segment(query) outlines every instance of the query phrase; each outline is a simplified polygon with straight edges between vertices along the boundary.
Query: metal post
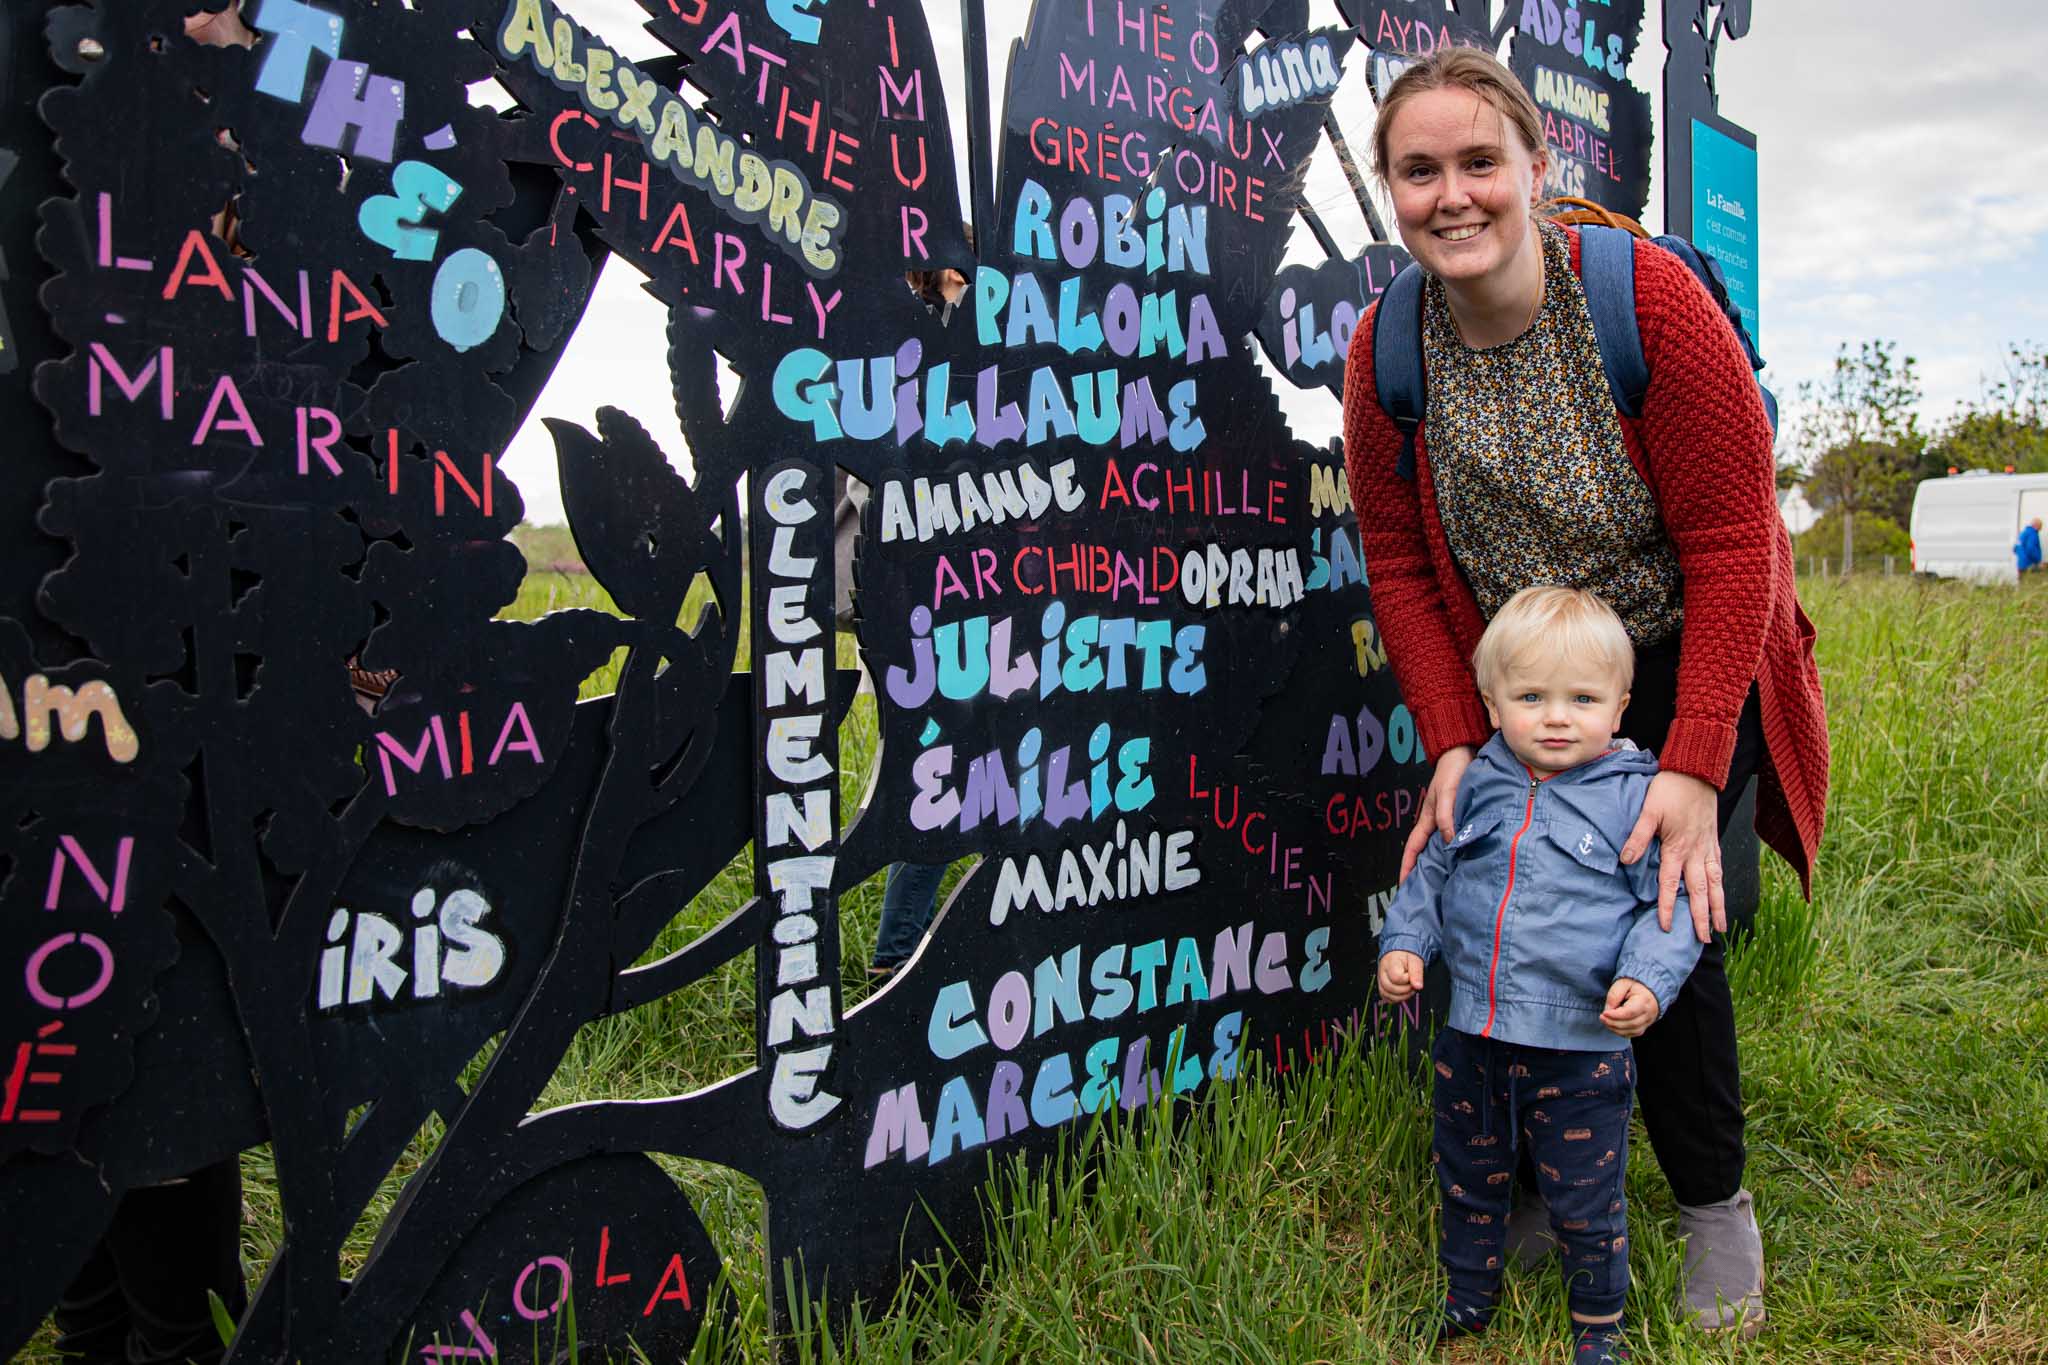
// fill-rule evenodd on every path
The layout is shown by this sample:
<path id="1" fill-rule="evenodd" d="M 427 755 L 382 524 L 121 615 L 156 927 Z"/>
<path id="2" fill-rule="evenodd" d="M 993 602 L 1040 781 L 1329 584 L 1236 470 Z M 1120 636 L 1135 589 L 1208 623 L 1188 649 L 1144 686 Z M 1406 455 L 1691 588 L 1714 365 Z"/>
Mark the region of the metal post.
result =
<path id="1" fill-rule="evenodd" d="M 1326 110 L 1323 120 L 1323 129 L 1334 150 L 1375 241 L 1383 243 L 1391 241 L 1386 228 L 1377 214 L 1367 187 L 1334 114 Z"/>
<path id="2" fill-rule="evenodd" d="M 1340 249 L 1327 227 L 1312 207 L 1305 202 L 1297 208 L 1298 215 L 1309 229 L 1329 258 L 1336 259 L 1341 255 Z"/>
<path id="3" fill-rule="evenodd" d="M 986 259 L 997 223 L 994 206 L 990 124 L 990 101 L 984 0 L 961 0 L 964 57 L 966 66 L 970 195 L 977 254 Z"/>

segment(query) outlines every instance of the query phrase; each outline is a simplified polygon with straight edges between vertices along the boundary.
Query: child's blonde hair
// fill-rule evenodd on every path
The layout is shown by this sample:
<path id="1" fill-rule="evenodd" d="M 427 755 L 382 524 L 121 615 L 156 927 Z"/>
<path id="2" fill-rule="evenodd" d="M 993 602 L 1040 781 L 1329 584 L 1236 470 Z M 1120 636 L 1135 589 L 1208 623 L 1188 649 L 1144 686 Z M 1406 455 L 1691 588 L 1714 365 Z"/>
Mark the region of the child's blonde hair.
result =
<path id="1" fill-rule="evenodd" d="M 1596 661 L 1613 671 L 1625 692 L 1633 682 L 1633 646 L 1618 615 L 1596 594 L 1582 589 L 1543 585 L 1521 589 L 1505 604 L 1489 623 L 1471 660 L 1480 692 L 1489 695 L 1512 667 L 1533 655 L 1547 658 Z"/>

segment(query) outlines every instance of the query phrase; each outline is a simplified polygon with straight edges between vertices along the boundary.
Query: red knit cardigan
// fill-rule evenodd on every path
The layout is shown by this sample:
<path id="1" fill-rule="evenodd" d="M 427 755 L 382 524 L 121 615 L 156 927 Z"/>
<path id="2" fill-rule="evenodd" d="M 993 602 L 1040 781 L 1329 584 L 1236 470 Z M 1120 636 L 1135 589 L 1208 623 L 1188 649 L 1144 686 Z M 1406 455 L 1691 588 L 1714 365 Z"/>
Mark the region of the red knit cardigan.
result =
<path id="1" fill-rule="evenodd" d="M 1821 685 L 1812 652 L 1814 630 L 1795 598 L 1792 549 L 1776 505 L 1771 430 L 1739 339 L 1698 280 L 1671 254 L 1642 241 L 1634 249 L 1638 320 L 1651 378 L 1640 420 L 1620 419 L 1625 445 L 1658 506 L 1683 576 L 1683 620 L 1675 717 L 1659 757 L 1661 766 L 1724 786 L 1733 753 L 1737 721 L 1752 680 L 1757 684 L 1766 753 L 1759 769 L 1758 834 L 1792 864 L 1808 894 L 1826 809 L 1829 751 Z M 1371 341 L 1374 317 L 1369 309 L 1349 350 L 1344 406 L 1346 460 L 1375 616 L 1402 691 L 1429 754 L 1484 742 L 1492 731 L 1469 662 L 1486 622 L 1448 547 L 1437 510 L 1424 426 L 1417 436 L 1414 480 L 1395 472 L 1401 436 L 1376 399 Z M 1573 266 L 1578 267 L 1580 236 L 1568 229 Z"/>

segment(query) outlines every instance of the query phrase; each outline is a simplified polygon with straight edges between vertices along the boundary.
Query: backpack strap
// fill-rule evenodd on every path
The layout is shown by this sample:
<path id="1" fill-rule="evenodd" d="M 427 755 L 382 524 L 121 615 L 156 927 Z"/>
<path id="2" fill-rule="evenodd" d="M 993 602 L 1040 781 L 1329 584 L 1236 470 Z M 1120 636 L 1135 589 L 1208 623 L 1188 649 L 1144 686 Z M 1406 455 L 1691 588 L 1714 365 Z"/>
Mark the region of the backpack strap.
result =
<path id="1" fill-rule="evenodd" d="M 1396 274 L 1383 293 L 1376 308 L 1372 342 L 1376 393 L 1379 404 L 1401 433 L 1402 445 L 1396 464 L 1396 474 L 1407 480 L 1415 479 L 1415 438 L 1426 411 L 1422 338 L 1423 278 L 1420 266 L 1412 263 Z"/>
<path id="2" fill-rule="evenodd" d="M 1635 236 L 1625 230 L 1589 224 L 1581 226 L 1580 272 L 1609 390 L 1618 412 L 1632 420 L 1640 417 L 1650 378 L 1636 314 L 1634 267 Z M 1373 344 L 1376 394 L 1381 407 L 1403 435 L 1395 472 L 1405 480 L 1415 478 L 1415 439 L 1427 409 L 1422 350 L 1423 277 L 1419 266 L 1412 263 L 1397 274 L 1382 295 L 1375 314 Z"/>
<path id="3" fill-rule="evenodd" d="M 1619 413 L 1631 419 L 1639 418 L 1650 378 L 1649 369 L 1643 350 L 1636 309 L 1634 270 L 1634 236 L 1624 230 L 1589 224 L 1581 227 L 1580 273 L 1610 392 Z"/>
<path id="4" fill-rule="evenodd" d="M 1699 250 L 1692 242 L 1673 234 L 1653 238 L 1654 243 L 1675 255 L 1700 279 L 1714 301 L 1730 322 L 1742 346 L 1753 373 L 1757 375 L 1761 396 L 1774 436 L 1779 426 L 1778 404 L 1773 392 L 1761 383 L 1761 372 L 1765 367 L 1765 363 L 1729 291 L 1725 275 L 1718 260 L 1710 254 Z"/>

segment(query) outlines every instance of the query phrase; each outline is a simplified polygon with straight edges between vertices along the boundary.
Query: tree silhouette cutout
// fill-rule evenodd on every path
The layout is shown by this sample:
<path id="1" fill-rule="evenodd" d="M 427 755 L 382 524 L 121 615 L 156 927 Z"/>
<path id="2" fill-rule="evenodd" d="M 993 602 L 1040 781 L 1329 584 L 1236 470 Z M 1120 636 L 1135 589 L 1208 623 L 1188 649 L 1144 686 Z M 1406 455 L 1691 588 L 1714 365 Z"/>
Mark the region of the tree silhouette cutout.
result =
<path id="1" fill-rule="evenodd" d="M 9 1206 L 50 1214 L 8 1243 L 19 1292 L 0 1335 L 22 1341 L 89 1249 L 119 1192 L 268 1140 L 287 1233 L 239 1328 L 233 1360 L 355 1361 L 421 1351 L 521 1359 L 573 1314 L 583 1346 L 681 1354 L 711 1311 L 720 1251 L 651 1152 L 727 1165 L 766 1190 L 772 1295 L 886 1296 L 907 1260 L 975 1245 L 981 1146 L 1042 1156 L 1077 1114 L 1232 1079 L 1253 1053 L 1284 1071 L 1358 1028 L 1373 954 L 1368 901 L 1386 888 L 1423 760 L 1373 635 L 1338 456 L 1293 439 L 1244 339 L 1265 317 L 1329 100 L 1304 54 L 1349 46 L 1295 3 L 1152 6 L 1128 24 L 1081 0 L 1040 0 L 1008 62 L 987 221 L 962 225 L 950 119 L 922 6 L 642 0 L 665 59 L 631 63 L 544 0 L 411 6 L 263 5 L 253 48 L 197 44 L 172 3 L 55 8 L 35 38 L 50 50 L 36 314 L 52 331 L 32 389 L 44 414 L 13 490 L 66 555 L 0 648 L 10 686 L 54 629 L 90 656 L 45 679 L 107 683 L 139 740 L 126 763 L 91 747 L 6 756 L 0 882 L 11 923 L 45 891 L 54 850 L 71 860 L 64 922 L 111 919 L 110 849 L 133 840 L 109 991 L 67 1009 L 91 1043 L 57 1139 L 5 1149 Z M 577 549 L 621 611 L 498 621 L 525 569 L 507 535 L 523 503 L 494 465 L 574 330 L 607 253 L 633 266 L 669 313 L 665 346 L 691 473 L 619 410 L 549 425 Z M 752 953 L 758 1065 L 692 1095 L 534 1110 L 581 1027 L 668 996 Z M 910 968 L 854 1012 L 841 1002 L 836 897 L 891 862 L 980 856 Z M 842 821 L 831 732 L 852 691 L 831 657 L 829 505 L 835 470 L 867 488 L 853 601 L 882 740 L 868 799 Z M 761 894 L 677 953 L 636 967 L 659 933 L 751 839 Z M 347 1282 L 340 1251 L 423 1124 L 443 1129 Z M 1015 1039 L 991 1002 L 1013 977 L 1049 994 Z M 961 305 L 931 309 L 904 276 L 947 268 L 968 281 Z M 1063 994 L 1109 954 L 1126 1003 Z M 369 713 L 350 689 L 349 661 L 396 677 Z M 1277 73 L 1250 117 L 1240 67 L 1263 50 Z M 614 694 L 579 704 L 579 683 L 623 648 Z M 466 87 L 493 79 L 515 100 L 503 114 L 470 103 Z M 732 673 L 745 608 L 759 677 Z M 717 609 L 677 625 L 700 579 Z"/>

